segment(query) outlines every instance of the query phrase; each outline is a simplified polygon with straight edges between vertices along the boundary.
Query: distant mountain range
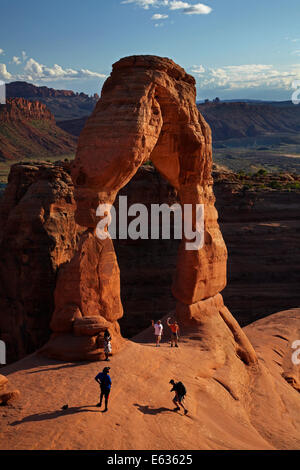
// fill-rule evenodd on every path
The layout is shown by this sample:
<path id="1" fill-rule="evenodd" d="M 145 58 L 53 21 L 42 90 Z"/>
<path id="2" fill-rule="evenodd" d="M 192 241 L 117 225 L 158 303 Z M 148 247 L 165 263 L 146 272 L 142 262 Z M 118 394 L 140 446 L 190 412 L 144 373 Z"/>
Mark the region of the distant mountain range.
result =
<path id="1" fill-rule="evenodd" d="M 75 119 L 89 115 L 93 110 L 99 98 L 97 94 L 91 97 L 83 93 L 75 93 L 69 90 L 56 90 L 45 86 L 40 87 L 24 82 L 12 82 L 6 85 L 6 92 L 7 98 L 25 98 L 31 101 L 35 101 L 37 100 L 45 104 L 53 114 L 57 122 L 60 121 Z"/>
<path id="2" fill-rule="evenodd" d="M 277 102 L 270 102 L 255 100 L 237 100 L 216 101 L 198 103 L 198 108 L 211 127 L 215 152 L 215 158 L 220 156 L 222 164 L 226 164 L 229 157 L 232 164 L 236 164 L 234 159 L 239 159 L 239 164 L 243 165 L 246 157 L 239 150 L 235 151 L 232 147 L 243 149 L 257 149 L 265 154 L 259 155 L 259 162 L 264 165 L 264 159 L 273 157 L 276 152 L 277 163 L 281 154 L 300 154 L 300 106 L 293 105 L 291 101 Z M 29 117 L 25 118 L 27 105 L 22 109 L 23 114 L 22 121 L 13 123 L 13 119 L 4 124 L 2 119 L 0 134 L 0 159 L 23 158 L 30 156 L 45 158 L 45 155 L 71 154 L 75 152 L 76 141 L 99 98 L 97 94 L 90 96 L 83 93 L 75 93 L 69 90 L 57 90 L 43 86 L 39 87 L 25 82 L 13 82 L 6 85 L 7 97 L 12 100 L 24 98 L 29 102 L 36 102 L 43 103 L 52 114 L 53 120 L 42 117 L 37 119 Z M 221 149 L 219 156 L 216 149 Z M 272 151 L 272 156 L 265 153 Z M 292 162 L 296 163 L 295 157 Z"/>
<path id="3" fill-rule="evenodd" d="M 245 99 L 232 99 L 230 100 L 220 100 L 219 103 L 237 103 L 237 102 L 241 103 L 245 103 L 263 105 L 270 105 L 280 107 L 287 107 L 294 106 L 293 102 L 291 101 L 269 101 L 265 100 Z M 211 101 L 209 100 L 203 100 L 197 102 L 197 105 L 200 105 L 208 103 L 216 103 L 215 99 Z"/>
<path id="4" fill-rule="evenodd" d="M 274 102 L 267 104 L 263 103 L 237 102 L 210 102 L 202 104 L 198 104 L 198 109 L 212 128 L 213 140 L 224 140 L 236 138 L 243 139 L 241 138 L 256 137 L 266 135 L 283 133 L 292 134 L 300 134 L 300 105 L 294 105 L 289 102 Z"/>

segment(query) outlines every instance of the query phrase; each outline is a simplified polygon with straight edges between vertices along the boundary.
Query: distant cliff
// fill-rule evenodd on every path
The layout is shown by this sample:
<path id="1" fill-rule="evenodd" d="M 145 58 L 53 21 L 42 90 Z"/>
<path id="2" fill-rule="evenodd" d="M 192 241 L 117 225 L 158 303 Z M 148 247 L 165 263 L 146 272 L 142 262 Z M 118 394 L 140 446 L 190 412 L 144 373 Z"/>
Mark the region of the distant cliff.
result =
<path id="1" fill-rule="evenodd" d="M 49 338 L 49 323 L 54 307 L 54 292 L 59 266 L 71 259 L 75 249 L 78 230 L 74 221 L 75 205 L 69 163 L 22 163 L 12 166 L 8 184 L 0 206 L 0 338 L 7 342 L 9 362 L 32 352 Z M 300 177 L 293 175 L 266 175 L 262 173 L 255 176 L 240 175 L 215 169 L 213 174 L 215 195 L 221 229 L 229 252 L 228 273 L 228 285 L 222 293 L 226 303 L 240 323 L 244 325 L 277 311 L 300 306 L 300 262 L 299 233 Z M 160 318 L 174 310 L 175 304 L 170 288 L 177 259 L 179 240 L 128 240 L 114 240 L 121 273 L 121 290 L 125 316 L 120 320 L 123 336 L 131 337 L 149 325 L 152 318 Z M 150 166 L 143 166 L 119 194 L 128 197 L 128 205 L 142 202 L 148 207 L 152 204 L 172 204 L 177 201 L 176 191 Z"/>
<path id="2" fill-rule="evenodd" d="M 99 97 L 99 95 L 95 93 L 92 97 L 84 93 L 76 93 L 70 90 L 56 90 L 45 86 L 39 87 L 26 82 L 13 82 L 6 85 L 6 92 L 7 98 L 24 98 L 33 101 L 37 100 L 45 104 L 54 116 L 56 121 L 60 121 L 80 118 L 91 114 Z"/>
<path id="3" fill-rule="evenodd" d="M 202 104 L 198 104 L 198 108 L 212 129 L 213 140 L 224 140 L 236 138 L 240 139 L 243 138 L 256 137 L 274 133 L 297 134 L 300 132 L 300 106 L 285 105 L 280 106 L 239 102 L 235 103 L 211 102 Z"/>
<path id="4" fill-rule="evenodd" d="M 17 97 L 24 98 L 30 98 L 34 97 L 39 98 L 56 97 L 60 97 L 62 96 L 67 97 L 72 97 L 77 95 L 72 91 L 68 90 L 58 90 L 44 86 L 40 87 L 34 85 L 29 83 L 20 81 L 15 81 L 17 82 L 12 82 L 6 85 L 6 90 L 7 98 L 13 98 Z"/>
<path id="5" fill-rule="evenodd" d="M 22 98 L 18 98 L 14 99 L 8 99 L 6 105 L 0 105 L 0 122 L 8 122 L 30 120 L 39 120 L 48 121 L 52 123 L 56 123 L 54 117 L 44 104 L 38 101 L 32 102 Z"/>
<path id="6" fill-rule="evenodd" d="M 6 105 L 0 105 L 0 161 L 12 160 L 28 158 L 46 158 L 56 156 L 73 154 L 75 151 L 75 138 L 56 126 L 55 119 L 53 115 L 46 106 L 46 105 L 38 101 L 31 102 L 23 98 L 15 98 L 13 99 L 8 99 Z"/>

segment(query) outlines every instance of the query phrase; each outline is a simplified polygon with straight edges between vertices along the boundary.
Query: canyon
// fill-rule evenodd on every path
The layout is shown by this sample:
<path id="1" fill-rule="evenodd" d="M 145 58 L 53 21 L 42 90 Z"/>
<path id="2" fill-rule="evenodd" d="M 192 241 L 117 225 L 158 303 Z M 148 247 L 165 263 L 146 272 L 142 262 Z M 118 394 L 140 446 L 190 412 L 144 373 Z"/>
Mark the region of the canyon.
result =
<path id="1" fill-rule="evenodd" d="M 5 196 L 0 202 L 1 226 L 0 264 L 5 288 L 1 291 L 0 300 L 2 314 L 0 318 L 1 338 L 7 342 L 9 362 L 19 359 L 41 347 L 50 337 L 50 321 L 54 305 L 54 293 L 59 267 L 72 257 L 76 248 L 80 228 L 75 222 L 74 188 L 70 175 L 70 163 L 64 162 L 48 163 L 28 163 L 13 164 Z M 243 183 L 253 184 L 253 188 L 245 189 L 239 175 L 215 167 L 213 173 L 215 194 L 220 226 L 228 251 L 228 271 L 227 286 L 222 292 L 226 304 L 240 324 L 245 326 L 254 321 L 278 311 L 300 306 L 299 285 L 300 274 L 299 229 L 298 209 L 300 204 L 300 192 L 296 189 L 261 187 L 268 177 L 249 178 Z M 147 327 L 153 318 L 163 317 L 175 310 L 175 301 L 171 291 L 173 276 L 176 266 L 179 240 L 169 240 L 114 240 L 121 278 L 121 297 L 125 315 L 119 320 L 123 337 L 131 338 Z M 149 209 L 152 204 L 173 204 L 178 202 L 177 191 L 150 165 L 143 165 L 129 183 L 119 192 L 119 196 L 126 196 L 129 205 L 143 202 Z M 33 206 L 31 201 L 33 194 L 39 195 Z M 118 208 L 118 198 L 115 204 Z"/>
<path id="2" fill-rule="evenodd" d="M 275 293 L 267 290 L 269 278 L 288 292 L 282 303 L 297 302 L 298 296 L 290 298 L 288 290 L 298 284 L 297 246 L 299 194 L 297 177 L 285 174 L 281 202 L 272 180 L 263 188 L 255 181 L 255 191 L 245 177 L 213 167 L 211 130 L 196 106 L 195 80 L 171 60 L 154 56 L 131 56 L 117 61 L 103 88 L 101 98 L 80 136 L 75 161 L 52 164 L 26 163 L 14 165 L 1 203 L 0 262 L 1 337 L 8 342 L 11 354 L 21 357 L 38 348 L 37 352 L 1 370 L 21 392 L 18 404 L 8 409 L 0 426 L 0 449 L 91 449 L 180 449 L 295 449 L 299 446 L 300 384 L 299 368 L 291 360 L 292 344 L 299 335 L 299 308 L 293 308 L 261 319 L 242 329 L 237 320 L 246 324 L 261 315 L 256 306 L 263 304 L 255 292 L 265 278 L 266 297 Z M 185 250 L 185 241 L 152 240 L 112 242 L 109 238 L 101 241 L 96 235 L 98 204 L 114 204 L 118 195 L 128 195 L 130 203 L 175 202 L 205 205 L 205 234 L 203 247 L 190 251 Z M 104 358 L 103 333 L 107 327 L 112 335 L 113 410 L 99 431 L 92 403 L 94 391 L 91 382 Z M 153 331 L 147 325 L 154 314 L 165 322 L 170 310 L 179 322 L 181 335 L 180 348 L 173 353 L 166 334 L 161 348 L 153 350 Z M 170 378 L 180 376 L 189 389 L 189 415 L 185 421 L 167 406 L 166 385 Z M 284 260 L 277 278 L 272 278 L 276 253 Z M 292 259 L 294 266 L 291 286 L 284 278 Z M 63 412 L 57 408 L 67 400 L 75 404 Z M 231 258 L 228 284 L 226 235 Z M 276 247 L 283 234 L 286 239 L 284 246 Z M 244 283 L 251 286 L 243 297 Z M 239 237 L 247 241 L 236 248 Z M 130 371 L 133 386 L 124 371 Z M 228 309 L 231 302 L 235 316 Z M 126 329 L 131 341 L 124 338 Z"/>

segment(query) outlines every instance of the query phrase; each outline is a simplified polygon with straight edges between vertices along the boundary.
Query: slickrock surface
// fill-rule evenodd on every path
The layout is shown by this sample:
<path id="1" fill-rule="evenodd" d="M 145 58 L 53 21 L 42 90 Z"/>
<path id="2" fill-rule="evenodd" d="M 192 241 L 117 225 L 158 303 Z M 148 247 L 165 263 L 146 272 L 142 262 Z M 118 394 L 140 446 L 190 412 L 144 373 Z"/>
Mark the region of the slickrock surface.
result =
<path id="1" fill-rule="evenodd" d="M 249 326 L 245 330 L 258 352 L 259 364 L 246 365 L 241 356 L 237 354 L 235 338 L 216 312 L 205 312 L 202 317 L 202 334 L 185 326 L 178 350 L 168 345 L 168 331 L 160 348 L 155 348 L 153 342 L 153 332 L 150 328 L 135 338 L 134 342 L 128 342 L 119 354 L 111 358 L 111 377 L 113 382 L 108 414 L 97 408 L 99 388 L 93 378 L 107 364 L 103 362 L 73 364 L 51 360 L 34 355 L 1 370 L 22 392 L 20 400 L 13 405 L 0 410 L 0 449 L 104 449 L 111 450 L 150 449 L 165 450 L 218 449 L 300 449 L 300 395 L 282 375 L 291 367 L 290 344 L 299 337 L 300 309 L 277 314 Z M 169 379 L 183 380 L 187 390 L 185 404 L 189 411 L 188 416 L 183 416 L 182 411 L 174 414 Z M 63 412 L 62 407 L 67 404 L 70 408 Z"/>

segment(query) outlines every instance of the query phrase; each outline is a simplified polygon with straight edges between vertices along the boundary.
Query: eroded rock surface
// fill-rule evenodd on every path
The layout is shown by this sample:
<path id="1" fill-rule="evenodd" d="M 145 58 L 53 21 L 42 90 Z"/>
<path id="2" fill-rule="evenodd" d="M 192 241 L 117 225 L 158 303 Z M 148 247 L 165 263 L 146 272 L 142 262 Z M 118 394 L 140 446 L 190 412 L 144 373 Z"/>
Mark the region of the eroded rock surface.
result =
<path id="1" fill-rule="evenodd" d="M 5 406 L 16 400 L 20 397 L 20 393 L 19 390 L 12 390 L 10 384 L 8 380 L 5 376 L 1 375 L 0 376 L 0 406 Z"/>
<path id="2" fill-rule="evenodd" d="M 65 355 L 66 338 L 61 349 L 57 345 L 60 336 L 59 318 L 69 319 L 73 329 L 69 330 L 70 343 L 74 341 L 74 322 L 72 305 L 78 307 L 77 315 L 84 317 L 100 316 L 109 322 L 114 333 L 115 349 L 121 343 L 116 322 L 123 314 L 120 298 L 120 279 L 118 266 L 110 240 L 100 241 L 95 234 L 99 219 L 96 214 L 99 204 L 113 204 L 119 191 L 128 183 L 143 163 L 150 159 L 158 170 L 177 191 L 181 205 L 190 204 L 193 208 L 193 226 L 195 230 L 195 212 L 197 204 L 203 204 L 205 211 L 204 224 L 205 228 L 204 245 L 195 250 L 187 250 L 185 237 L 180 245 L 172 292 L 178 303 L 177 312 L 181 312 L 200 302 L 215 297 L 226 285 L 227 250 L 218 225 L 212 186 L 212 150 L 210 129 L 196 107 L 196 97 L 195 80 L 171 60 L 152 56 L 135 56 L 125 58 L 114 64 L 112 74 L 104 85 L 101 98 L 79 138 L 78 149 L 72 171 L 77 207 L 75 216 L 77 223 L 87 229 L 71 262 L 61 270 L 56 291 L 56 307 L 53 318 L 52 327 L 54 335 L 43 351 L 48 355 L 55 358 L 72 359 L 72 345 Z M 104 356 L 99 351 L 97 336 L 92 336 L 89 354 L 96 359 Z M 244 336 L 237 323 L 223 319 L 227 325 L 229 321 L 235 337 Z M 74 361 L 80 354 L 78 348 L 74 348 Z M 255 363 L 255 353 L 251 350 L 248 355 Z M 82 351 L 82 359 L 87 357 L 86 345 Z M 181 318 L 183 323 L 190 320 L 187 314 Z"/>
<path id="3" fill-rule="evenodd" d="M 74 217 L 75 203 L 73 195 L 73 186 L 67 163 L 50 164 L 44 163 L 21 164 L 12 165 L 8 186 L 1 201 L 0 214 L 0 337 L 6 344 L 8 361 L 15 360 L 34 351 L 45 343 L 49 337 L 50 331 L 49 325 L 54 308 L 53 298 L 58 268 L 72 258 L 76 244 L 77 229 Z"/>

